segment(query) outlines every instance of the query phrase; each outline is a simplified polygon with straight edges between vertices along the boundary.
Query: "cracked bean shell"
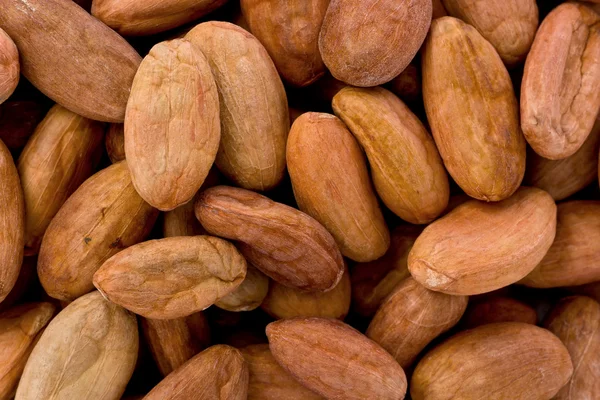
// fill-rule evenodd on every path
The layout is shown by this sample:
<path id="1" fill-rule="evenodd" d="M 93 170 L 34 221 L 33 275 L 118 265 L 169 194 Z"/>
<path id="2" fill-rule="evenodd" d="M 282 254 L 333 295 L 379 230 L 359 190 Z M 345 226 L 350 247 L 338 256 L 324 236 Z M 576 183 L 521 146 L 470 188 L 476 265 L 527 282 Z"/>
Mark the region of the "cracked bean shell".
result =
<path id="1" fill-rule="evenodd" d="M 176 237 L 147 241 L 133 246 L 118 253 L 106 261 L 94 275 L 93 283 L 109 300 L 137 314 L 154 319 L 171 319 L 184 317 L 205 309 L 235 290 L 242 282 L 246 276 L 247 265 L 245 260 L 233 245 L 225 240 L 209 236 L 195 236 L 191 237 Z"/>
<path id="2" fill-rule="evenodd" d="M 533 149 L 541 156 L 550 159 L 560 159 L 570 156 L 580 148 L 591 131 L 600 108 L 600 64 L 600 15 L 585 5 L 573 2 L 568 2 L 556 7 L 541 23 L 526 61 L 521 88 L 521 125 L 526 139 Z"/>
<path id="3" fill-rule="evenodd" d="M 520 280 L 532 271 L 544 257 L 554 240 L 556 229 L 556 205 L 550 195 L 540 189 L 523 187 L 508 199 L 494 203 L 487 203 L 475 200 L 471 200 L 459 206 L 442 218 L 429 225 L 417 239 L 408 257 L 408 267 L 414 279 L 431 290 L 457 295 L 473 295 L 492 291 L 507 286 Z"/>
<path id="4" fill-rule="evenodd" d="M 230 179 L 243 188 L 262 191 L 270 189 L 277 185 L 284 176 L 285 166 L 285 150 L 287 137 L 290 126 L 286 93 L 277 71 L 265 48 L 255 37 L 245 30 L 231 23 L 214 21 L 199 24 L 184 37 L 200 48 L 209 62 L 219 92 L 221 131 L 221 141 L 215 162 L 217 167 Z"/>
<path id="5" fill-rule="evenodd" d="M 333 289 L 341 279 L 344 271 L 344 262 L 338 246 L 329 232 L 317 221 L 308 215 L 294 208 L 275 202 L 264 196 L 248 190 L 224 186 L 218 186 L 204 191 L 196 202 L 195 213 L 204 228 L 211 234 L 240 242 L 239 249 L 249 262 L 271 278 L 285 285 L 309 291 L 327 291 Z"/>
<path id="6" fill-rule="evenodd" d="M 93 275 L 108 258 L 125 248 L 141 241 L 149 234 L 159 213 L 141 198 L 133 186 L 126 160 L 122 161 L 98 172 L 84 182 L 66 201 L 52 220 L 45 233 L 40 250 L 37 268 L 41 284 L 49 295 L 60 300 L 71 301 L 94 289 L 92 281 Z"/>
<path id="7" fill-rule="evenodd" d="M 295 197 L 300 209 L 319 221 L 332 235 L 338 244 L 343 255 L 355 261 L 364 262 L 374 260 L 382 256 L 388 248 L 390 243 L 389 232 L 372 185 L 364 155 L 359 144 L 339 118 L 331 114 L 310 112 L 302 115 L 294 122 L 288 138 L 287 147 L 287 163 Z"/>
<path id="8" fill-rule="evenodd" d="M 135 188 L 143 199 L 159 210 L 169 211 L 191 200 L 206 178 L 216 156 L 221 136 L 217 88 L 209 65 L 202 52 L 186 39 L 177 39 L 156 44 L 143 60 L 136 74 L 127 106 L 124 128 L 125 152 Z"/>
<path id="9" fill-rule="evenodd" d="M 526 399 L 549 400 L 567 383 L 573 371 L 573 366 L 568 351 L 558 338 L 549 331 L 530 324 L 508 322 L 486 325 L 459 333 L 427 353 L 417 366 L 412 376 L 410 392 L 413 400 L 435 399 L 440 400 L 463 399 Z"/>
<path id="10" fill-rule="evenodd" d="M 446 168 L 455 181 L 469 196 L 486 201 L 498 201 L 510 197 L 520 185 L 525 172 L 526 144 L 519 123 L 519 107 L 508 72 L 494 47 L 473 27 L 453 17 L 443 17 L 433 21 L 422 55 L 423 96 L 426 113 L 437 146 Z"/>

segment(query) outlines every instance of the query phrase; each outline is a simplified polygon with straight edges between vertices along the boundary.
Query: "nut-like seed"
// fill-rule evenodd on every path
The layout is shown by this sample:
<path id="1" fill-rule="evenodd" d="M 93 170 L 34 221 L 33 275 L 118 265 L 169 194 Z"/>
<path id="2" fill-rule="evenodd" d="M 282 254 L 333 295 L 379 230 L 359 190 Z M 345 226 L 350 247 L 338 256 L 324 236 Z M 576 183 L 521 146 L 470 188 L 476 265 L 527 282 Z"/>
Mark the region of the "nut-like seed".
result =
<path id="1" fill-rule="evenodd" d="M 93 0 L 90 13 L 123 36 L 135 36 L 150 35 L 169 30 L 193 21 L 205 15 L 223 5 L 228 0 L 146 0 L 142 1 L 128 0 Z"/>
<path id="2" fill-rule="evenodd" d="M 94 274 L 108 258 L 122 250 L 144 239 L 149 233 L 158 215 L 158 211 L 145 202 L 134 189 L 126 161 L 122 161 L 98 172 L 83 183 L 67 200 L 50 223 L 43 238 L 38 260 L 38 274 L 42 285 L 49 295 L 60 300 L 71 301 L 94 289 L 92 279 Z"/>
<path id="3" fill-rule="evenodd" d="M 325 67 L 318 49 L 318 38 L 324 16 L 329 4 L 329 0 L 295 0 L 282 2 L 278 0 L 242 0 L 241 5 L 244 16 L 248 23 L 251 31 L 261 42 L 269 53 L 282 77 L 291 84 L 299 87 L 309 85 L 321 77 L 325 72 Z"/>
<path id="4" fill-rule="evenodd" d="M 457 334 L 427 354 L 418 364 L 411 379 L 411 395 L 413 400 L 434 399 L 438 400 L 495 398 L 500 399 L 551 399 L 568 381 L 573 371 L 573 367 L 568 351 L 556 336 L 544 329 L 528 324 L 508 322 L 486 325 Z"/>
<path id="5" fill-rule="evenodd" d="M 243 188 L 265 191 L 277 185 L 283 177 L 285 169 L 285 149 L 289 125 L 287 98 L 283 85 L 275 67 L 267 52 L 257 39 L 245 30 L 230 23 L 213 21 L 199 24 L 187 34 L 186 38 L 199 47 L 209 61 L 219 91 L 221 128 L 221 143 L 215 162 L 221 171 Z"/>
<path id="6" fill-rule="evenodd" d="M 440 215 L 447 205 L 449 194 L 448 178 L 433 140 L 420 121 L 405 104 L 390 92 L 382 88 L 365 89 L 348 87 L 339 91 L 334 97 L 332 106 L 336 115 L 343 120 L 366 152 L 371 167 L 375 189 L 388 208 L 403 219 L 414 224 L 428 223 Z"/>
<path id="7" fill-rule="evenodd" d="M 59 105 L 55 105 L 40 124 L 20 155 L 18 163 L 18 169 L 24 193 L 25 207 L 25 237 L 26 255 L 37 254 L 45 231 L 53 218 L 67 199 L 94 171 L 100 159 L 105 125 L 80 116 Z"/>
<path id="8" fill-rule="evenodd" d="M 0 104 L 4 103 L 13 93 L 19 81 L 20 72 L 19 55 L 16 45 L 4 30 L 0 29 Z"/>
<path id="9" fill-rule="evenodd" d="M 426 37 L 432 18 L 432 0 L 410 0 L 399 2 L 392 0 L 332 0 L 325 16 L 319 39 L 319 49 L 325 63 L 334 77 L 351 85 L 363 87 L 376 86 L 389 81 L 402 72 L 414 57 Z"/>
<path id="10" fill-rule="evenodd" d="M 391 354 L 402 367 L 406 369 L 412 365 L 418 355 L 431 341 L 457 324 L 467 307 L 468 297 L 464 296 L 455 296 L 434 292 L 427 289 L 413 279 L 409 278 L 398 285 L 382 304 L 368 327 L 366 335 L 379 344 Z"/>
<path id="11" fill-rule="evenodd" d="M 384 256 L 377 260 L 366 263 L 356 263 L 351 273 L 352 301 L 352 306 L 355 311 L 366 317 L 372 317 L 379 307 L 381 303 L 401 281 L 410 276 L 407 264 L 408 255 L 415 241 L 422 231 L 421 227 L 410 225 L 401 225 L 392 231 L 390 248 Z"/>
<path id="12" fill-rule="evenodd" d="M 236 312 L 241 311 L 250 311 L 259 307 L 263 302 L 269 290 L 269 278 L 257 269 L 249 265 L 246 276 L 240 285 L 231 293 L 223 297 L 215 303 L 216 306 L 223 309 Z"/>
<path id="13" fill-rule="evenodd" d="M 351 299 L 351 291 L 349 275 L 347 268 L 344 275 L 336 287 L 326 293 L 316 292 L 306 292 L 298 289 L 287 287 L 276 282 L 271 283 L 268 294 L 261 306 L 263 310 L 275 318 L 314 317 L 335 318 L 343 320 L 347 314 L 349 310 Z"/>
<path id="14" fill-rule="evenodd" d="M 446 216 L 429 225 L 417 239 L 408 257 L 408 267 L 412 275 L 417 281 L 432 290 L 454 295 L 473 295 L 487 292 L 507 286 L 520 280 L 533 270 L 546 254 L 554 239 L 556 231 L 556 206 L 552 198 L 545 192 L 536 188 L 521 188 L 511 197 L 503 201 L 495 203 L 486 203 L 475 200 L 469 201 L 457 207 Z"/>
<path id="15" fill-rule="evenodd" d="M 302 385 L 327 398 L 332 399 L 363 400 L 363 399 L 402 400 L 406 392 L 406 380 L 404 372 L 392 356 L 378 345 L 348 325 L 336 320 L 317 318 L 296 318 L 277 321 L 268 325 L 266 330 L 271 352 L 279 364 L 296 378 Z"/>
<path id="16" fill-rule="evenodd" d="M 598 27 L 600 15 L 582 4 L 568 2 L 556 7 L 543 21 L 538 31 L 526 61 L 521 90 L 521 125 L 527 141 L 538 154 L 548 159 L 561 159 L 574 154 L 581 146 L 591 131 L 600 107 L 600 91 L 596 89 L 600 84 L 600 31 Z"/>
<path id="17" fill-rule="evenodd" d="M 357 141 L 348 130 L 342 121 L 330 114 L 309 112 L 302 115 L 294 122 L 288 138 L 287 147 L 287 163 L 295 197 L 300 209 L 319 221 L 335 238 L 343 255 L 355 261 L 364 262 L 377 259 L 385 253 L 390 244 L 389 233 L 369 176 L 364 155 Z"/>
<path id="18" fill-rule="evenodd" d="M 54 314 L 55 307 L 49 303 L 29 303 L 12 308 L 0 314 L 0 351 L 2 362 L 0 366 L 0 399 L 12 399 L 28 358 L 45 326 L 49 323 Z"/>
<path id="19" fill-rule="evenodd" d="M 19 49 L 22 74 L 35 86 L 46 95 L 66 108 L 78 114 L 91 119 L 108 122 L 123 122 L 127 100 L 129 96 L 132 81 L 141 60 L 139 54 L 119 35 L 70 0 L 0 0 L 0 27 L 8 33 Z"/>
<path id="20" fill-rule="evenodd" d="M 140 318 L 140 326 L 153 358 L 156 363 L 159 370 L 164 377 L 169 374 L 174 370 L 178 368 L 202 350 L 207 347 L 210 342 L 210 331 L 207 319 L 202 312 L 198 312 L 187 317 L 168 320 L 161 320 Z"/>
<path id="21" fill-rule="evenodd" d="M 26 365 L 16 393 L 15 400 L 64 399 L 83 399 L 116 400 L 120 399 L 133 372 L 138 354 L 138 329 L 135 316 L 117 305 L 108 302 L 97 291 L 79 298 L 61 311 L 49 324 L 31 353 Z"/>
<path id="22" fill-rule="evenodd" d="M 105 141 L 105 146 L 109 157 L 112 163 L 116 163 L 120 161 L 125 160 L 124 135 L 124 124 L 110 124 L 106 134 Z"/>
<path id="23" fill-rule="evenodd" d="M 137 314 L 154 319 L 171 319 L 184 317 L 205 309 L 237 288 L 246 277 L 246 262 L 233 245 L 225 240 L 209 236 L 196 236 L 192 237 L 176 237 L 147 241 L 133 246 L 118 253 L 106 261 L 94 275 L 94 285 L 110 300 Z"/>
<path id="24" fill-rule="evenodd" d="M 504 322 L 520 322 L 535 325 L 537 321 L 537 314 L 535 309 L 527 304 L 509 297 L 492 297 L 492 298 L 475 303 L 470 304 L 461 322 L 461 326 L 465 329 L 469 329 L 486 324 Z"/>
<path id="25" fill-rule="evenodd" d="M 240 349 L 248 366 L 249 372 L 248 400 L 323 400 L 323 398 L 315 393 L 304 387 L 279 365 L 273 356 L 267 344 L 257 344 L 248 346 Z"/>
<path id="26" fill-rule="evenodd" d="M 2 187 L 0 193 L 0 302 L 5 299 L 17 281 L 23 259 L 24 237 L 24 203 L 23 194 L 18 173 L 11 154 L 7 147 L 0 140 L 0 180 Z"/>
<path id="27" fill-rule="evenodd" d="M 212 168 L 203 183 L 200 189 L 193 200 L 170 211 L 163 214 L 163 237 L 188 236 L 205 235 L 207 232 L 200 224 L 194 213 L 195 202 L 202 191 L 219 184 L 219 177 L 216 169 Z"/>
<path id="28" fill-rule="evenodd" d="M 537 187 L 546 191 L 557 201 L 562 200 L 574 194 L 587 186 L 598 178 L 598 157 L 600 146 L 600 119 L 597 119 L 595 124 L 591 132 L 588 137 L 576 153 L 566 158 L 558 160 L 550 160 L 542 157 L 533 151 L 530 151 L 527 156 L 527 167 L 525 180 L 529 185 Z"/>
<path id="29" fill-rule="evenodd" d="M 127 107 L 124 129 L 125 139 L 125 151 L 134 186 L 142 198 L 160 210 L 169 211 L 191 200 L 203 183 L 215 159 L 221 138 L 220 129 L 218 93 L 208 62 L 202 53 L 191 43 L 182 38 L 157 44 L 143 60 L 134 79 Z"/>
<path id="30" fill-rule="evenodd" d="M 197 19 L 228 0 L 0 0 L 0 400 L 423 400 L 600 400 L 600 267 L 600 200 L 594 180 L 600 173 L 600 0 L 539 2 L 531 0 L 389 0 L 236 0 L 201 21 Z M 22 69 L 24 77 L 15 89 L 20 74 L 6 77 L 6 65 Z M 564 293 L 585 293 L 593 297 L 563 298 Z M 538 5 L 546 19 L 538 31 Z M 598 123 L 586 132 L 589 117 Z"/>
<path id="31" fill-rule="evenodd" d="M 421 77 L 420 68 L 417 64 L 411 63 L 406 67 L 404 71 L 390 82 L 390 90 L 406 103 L 415 104 L 421 99 L 422 95 Z"/>
<path id="32" fill-rule="evenodd" d="M 423 68 L 423 95 L 426 112 L 436 144 L 447 169 L 456 182 L 469 196 L 486 201 L 499 201 L 512 195 L 520 185 L 525 171 L 526 145 L 519 124 L 519 109 L 509 74 L 493 46 L 472 26 L 452 17 L 443 17 L 433 21 L 424 49 L 422 60 Z"/>
<path id="33" fill-rule="evenodd" d="M 212 234 L 241 242 L 239 248 L 250 263 L 258 268 L 268 276 L 284 285 L 312 291 L 325 291 L 333 289 L 342 277 L 344 269 L 343 258 L 333 238 L 324 227 L 311 217 L 295 209 L 248 190 L 223 186 L 219 186 L 204 191 L 197 200 L 195 208 L 196 216 L 207 231 Z"/>
<path id="34" fill-rule="evenodd" d="M 600 304 L 588 297 L 577 296 L 562 299 L 546 319 L 544 326 L 560 338 L 570 353 L 574 366 L 573 376 L 568 384 L 563 387 L 553 399 L 558 400 L 585 399 L 595 399 L 600 398 L 600 360 L 598 356 L 600 349 Z"/>
<path id="35" fill-rule="evenodd" d="M 193 200 L 173 210 L 166 212 L 163 219 L 163 237 L 189 236 L 204 235 L 206 232 L 197 219 L 194 214 L 194 207 L 195 201 Z"/>
<path id="36" fill-rule="evenodd" d="M 600 266 L 597 261 L 600 256 L 600 243 L 597 239 L 600 232 L 600 201 L 569 201 L 558 205 L 556 237 L 546 255 L 536 268 L 520 282 L 528 286 L 543 288 L 582 285 L 600 280 Z"/>
<path id="37" fill-rule="evenodd" d="M 480 2 L 476 0 L 443 0 L 445 8 L 451 16 L 461 19 L 474 27 L 495 47 L 505 64 L 509 67 L 513 67 L 524 61 L 533 41 L 538 25 L 538 8 L 535 0 L 511 0 L 492 2 Z"/>
<path id="38" fill-rule="evenodd" d="M 207 399 L 234 400 L 245 400 L 247 396 L 249 375 L 247 366 L 241 353 L 234 348 L 224 345 L 216 345 L 205 350 L 191 359 L 166 377 L 146 396 L 143 400 L 185 400 L 198 398 Z"/>

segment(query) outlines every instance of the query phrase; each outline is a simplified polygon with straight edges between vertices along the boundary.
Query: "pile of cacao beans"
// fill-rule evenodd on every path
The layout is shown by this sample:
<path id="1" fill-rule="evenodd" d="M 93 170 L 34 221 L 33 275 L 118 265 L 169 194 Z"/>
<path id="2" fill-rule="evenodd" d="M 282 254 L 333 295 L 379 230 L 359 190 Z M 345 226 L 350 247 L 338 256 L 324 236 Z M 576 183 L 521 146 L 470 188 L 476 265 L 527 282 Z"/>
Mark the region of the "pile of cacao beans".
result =
<path id="1" fill-rule="evenodd" d="M 0 400 L 320 400 L 477 400 L 600 400 L 600 1 L 489 0 L 0 0 Z"/>

